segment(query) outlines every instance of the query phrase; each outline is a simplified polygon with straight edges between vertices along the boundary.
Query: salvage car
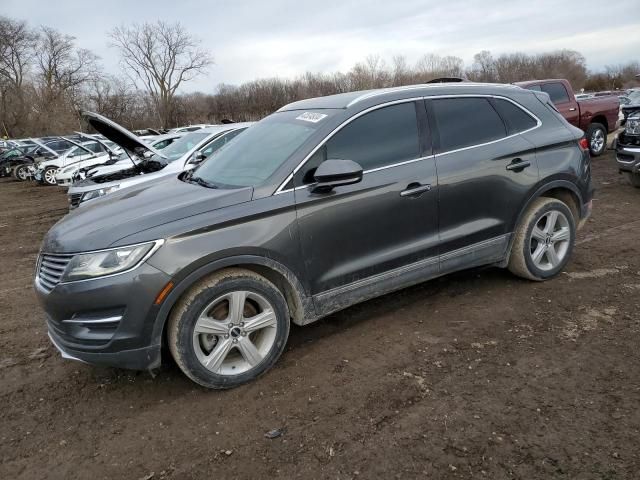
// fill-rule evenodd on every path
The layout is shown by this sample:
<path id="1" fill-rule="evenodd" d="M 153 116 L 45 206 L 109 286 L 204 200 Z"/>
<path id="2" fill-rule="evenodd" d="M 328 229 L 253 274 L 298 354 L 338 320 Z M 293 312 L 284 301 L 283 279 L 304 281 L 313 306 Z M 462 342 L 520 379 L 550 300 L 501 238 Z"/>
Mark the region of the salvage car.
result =
<path id="1" fill-rule="evenodd" d="M 74 146 L 69 149 L 57 158 L 36 162 L 32 168 L 34 178 L 43 185 L 57 185 L 58 183 L 56 176 L 60 169 L 68 169 L 70 166 L 73 170 L 86 166 L 104 162 L 112 155 L 118 155 L 113 143 L 109 144 L 97 138 L 87 141 L 83 141 L 80 143 L 74 142 Z M 72 178 L 70 174 L 68 178 Z M 63 179 L 67 179 L 66 175 Z"/>
<path id="2" fill-rule="evenodd" d="M 64 141 L 60 139 L 52 139 L 48 137 L 45 139 L 31 139 L 32 143 L 22 149 L 26 152 L 21 156 L 16 156 L 3 163 L 6 176 L 11 175 L 15 179 L 19 181 L 24 181 L 28 179 L 32 176 L 31 168 L 37 161 L 46 161 L 58 158 L 61 152 L 64 148 Z"/>
<path id="3" fill-rule="evenodd" d="M 607 146 L 607 134 L 616 130 L 619 126 L 619 118 L 620 103 L 618 97 L 612 95 L 600 97 L 595 97 L 576 100 L 573 90 L 569 82 L 564 79 L 550 79 L 521 82 L 515 84 L 525 88 L 545 92 L 549 95 L 554 105 L 569 123 L 584 130 L 588 141 L 591 155 L 596 156 L 603 154 Z"/>
<path id="4" fill-rule="evenodd" d="M 117 155 L 104 156 L 90 162 L 85 162 L 80 166 L 72 166 L 58 171 L 56 178 L 58 185 L 65 185 L 69 186 L 73 183 L 77 183 L 87 177 L 99 173 L 112 173 L 130 168 L 132 164 L 143 160 L 136 155 L 151 155 L 152 151 L 148 149 L 143 152 L 131 153 L 125 151 L 110 140 L 104 140 L 112 148 Z M 159 135 L 151 137 L 140 137 L 145 143 L 150 145 L 157 151 L 165 148 L 184 135 L 180 133 L 173 134 Z"/>
<path id="5" fill-rule="evenodd" d="M 35 292 L 46 314 L 49 337 L 64 357 L 96 364 L 142 369 L 157 368 L 165 345 L 184 374 L 207 388 L 230 388 L 251 381 L 271 368 L 285 349 L 291 322 L 303 326 L 350 305 L 455 271 L 486 265 L 505 267 L 518 276 L 539 282 L 557 276 L 571 259 L 578 226 L 590 215 L 593 192 L 588 144 L 582 131 L 570 125 L 554 108 L 547 94 L 512 86 L 467 83 L 422 85 L 341 94 L 293 102 L 255 124 L 193 170 L 118 191 L 75 210 L 54 225 L 43 240 L 36 267 Z"/>
<path id="6" fill-rule="evenodd" d="M 117 165 L 109 165 L 96 168 L 88 172 L 86 179 L 73 183 L 68 192 L 69 208 L 74 209 L 88 201 L 140 183 L 155 180 L 170 175 L 176 175 L 199 164 L 224 145 L 251 125 L 251 123 L 236 123 L 215 126 L 189 133 L 162 150 L 157 151 L 118 124 L 96 113 L 84 112 L 82 116 L 98 131 L 119 144 L 125 151 L 130 152 L 131 163 L 121 162 Z M 134 152 L 145 151 L 152 153 L 151 157 L 145 154 L 140 162 L 133 160 Z M 113 167 L 119 167 L 115 172 Z"/>
<path id="7" fill-rule="evenodd" d="M 616 140 L 616 159 L 620 172 L 626 174 L 631 184 L 636 188 L 640 188 L 640 111 L 628 115 L 625 125 L 624 131 L 619 134 Z"/>
<path id="8" fill-rule="evenodd" d="M 624 123 L 630 115 L 634 113 L 640 112 L 640 89 L 633 89 L 625 96 L 626 99 L 622 103 L 621 109 L 624 116 Z"/>

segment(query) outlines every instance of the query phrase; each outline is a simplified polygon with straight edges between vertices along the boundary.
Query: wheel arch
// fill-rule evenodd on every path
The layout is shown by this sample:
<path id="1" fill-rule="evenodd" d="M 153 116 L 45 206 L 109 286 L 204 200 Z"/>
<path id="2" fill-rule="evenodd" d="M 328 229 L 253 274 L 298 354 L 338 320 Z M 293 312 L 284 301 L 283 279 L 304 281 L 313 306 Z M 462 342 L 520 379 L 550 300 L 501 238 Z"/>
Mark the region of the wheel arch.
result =
<path id="1" fill-rule="evenodd" d="M 152 334 L 153 344 L 158 345 L 163 343 L 167 320 L 175 304 L 190 287 L 203 278 L 214 273 L 231 268 L 241 268 L 257 273 L 273 283 L 282 293 L 288 306 L 292 322 L 298 325 L 303 325 L 314 320 L 317 316 L 311 297 L 307 295 L 306 290 L 295 274 L 285 266 L 278 262 L 269 258 L 252 255 L 239 255 L 216 260 L 202 266 L 191 272 L 176 283 L 163 302 L 156 316 Z"/>
<path id="2" fill-rule="evenodd" d="M 582 215 L 583 196 L 577 186 L 570 181 L 558 179 L 544 184 L 534 191 L 528 198 L 520 209 L 516 218 L 512 225 L 512 231 L 515 232 L 520 224 L 524 215 L 529 208 L 532 202 L 538 198 L 543 197 L 555 198 L 566 204 L 574 215 L 577 227 Z M 508 264 L 514 240 L 516 235 L 510 235 L 510 238 L 506 257 L 500 266 L 505 266 Z"/>
<path id="3" fill-rule="evenodd" d="M 605 129 L 605 133 L 609 133 L 609 126 L 607 118 L 603 114 L 599 114 L 595 116 L 590 120 L 590 124 L 597 123 L 603 125 Z"/>

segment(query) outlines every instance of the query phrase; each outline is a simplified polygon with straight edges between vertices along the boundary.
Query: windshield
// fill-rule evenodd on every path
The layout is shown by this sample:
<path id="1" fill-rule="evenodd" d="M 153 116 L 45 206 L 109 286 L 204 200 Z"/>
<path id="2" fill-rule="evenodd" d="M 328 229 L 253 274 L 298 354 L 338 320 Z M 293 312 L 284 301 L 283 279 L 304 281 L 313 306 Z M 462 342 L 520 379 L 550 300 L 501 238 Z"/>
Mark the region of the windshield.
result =
<path id="1" fill-rule="evenodd" d="M 255 186 L 260 184 L 270 177 L 316 130 L 332 112 L 324 109 L 322 113 L 294 111 L 275 113 L 252 126 L 217 152 L 205 163 L 200 166 L 194 175 L 211 184 L 232 187 Z"/>
<path id="2" fill-rule="evenodd" d="M 166 162 L 172 162 L 180 158 L 200 143 L 212 133 L 205 132 L 192 132 L 177 140 L 167 147 L 162 149 L 162 155 L 167 158 L 164 160 L 160 157 L 156 159 L 156 155 L 152 156 L 151 159 Z"/>

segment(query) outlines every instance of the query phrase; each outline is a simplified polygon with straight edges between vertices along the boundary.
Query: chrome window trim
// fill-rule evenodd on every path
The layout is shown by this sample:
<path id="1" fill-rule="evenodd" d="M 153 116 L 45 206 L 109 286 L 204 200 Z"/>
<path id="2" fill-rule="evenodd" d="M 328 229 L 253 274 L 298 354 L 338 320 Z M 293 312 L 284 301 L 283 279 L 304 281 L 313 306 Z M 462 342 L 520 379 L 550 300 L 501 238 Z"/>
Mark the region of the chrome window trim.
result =
<path id="1" fill-rule="evenodd" d="M 533 113 L 525 107 L 505 96 L 494 94 L 446 94 L 448 95 L 427 96 L 415 97 L 387 102 L 370 107 L 349 118 L 335 128 L 326 136 L 316 146 L 294 169 L 280 184 L 276 190 L 272 195 L 291 192 L 303 188 L 307 188 L 312 184 L 286 189 L 284 187 L 314 154 L 329 140 L 339 131 L 354 120 L 365 114 L 377 109 L 392 105 L 403 103 L 414 102 L 418 100 L 425 100 L 447 98 L 495 98 L 505 100 L 510 102 L 536 120 L 536 125 L 529 129 L 488 142 L 469 146 L 407 161 L 400 162 L 377 168 L 363 171 L 363 174 L 371 173 L 377 171 L 395 167 L 430 158 L 434 158 L 445 155 L 488 145 L 509 139 L 537 129 L 542 125 L 542 121 Z"/>

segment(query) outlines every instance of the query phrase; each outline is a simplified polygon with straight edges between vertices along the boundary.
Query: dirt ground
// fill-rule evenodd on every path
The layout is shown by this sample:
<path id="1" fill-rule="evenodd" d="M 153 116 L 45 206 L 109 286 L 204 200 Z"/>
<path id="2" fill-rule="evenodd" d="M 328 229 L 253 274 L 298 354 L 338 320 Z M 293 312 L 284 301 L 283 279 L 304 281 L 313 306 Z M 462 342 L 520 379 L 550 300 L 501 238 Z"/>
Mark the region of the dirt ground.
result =
<path id="1" fill-rule="evenodd" d="M 153 378 L 149 373 L 99 368 L 63 360 L 48 341 L 43 316 L 30 285 L 40 240 L 50 226 L 68 210 L 63 190 L 0 180 L 0 250 L 3 260 L 0 275 L 0 479 L 78 478 L 177 479 L 202 478 L 318 478 L 631 479 L 640 476 L 640 220 L 637 215 L 640 195 L 616 170 L 611 152 L 593 161 L 593 177 L 597 189 L 593 216 L 579 236 L 574 257 L 566 272 L 546 283 L 529 283 L 496 268 L 462 272 L 350 308 L 310 326 L 293 328 L 287 350 L 275 368 L 255 383 L 228 392 L 207 392 L 187 380 L 172 363 Z M 282 428 L 282 436 L 269 440 L 264 433 Z"/>

